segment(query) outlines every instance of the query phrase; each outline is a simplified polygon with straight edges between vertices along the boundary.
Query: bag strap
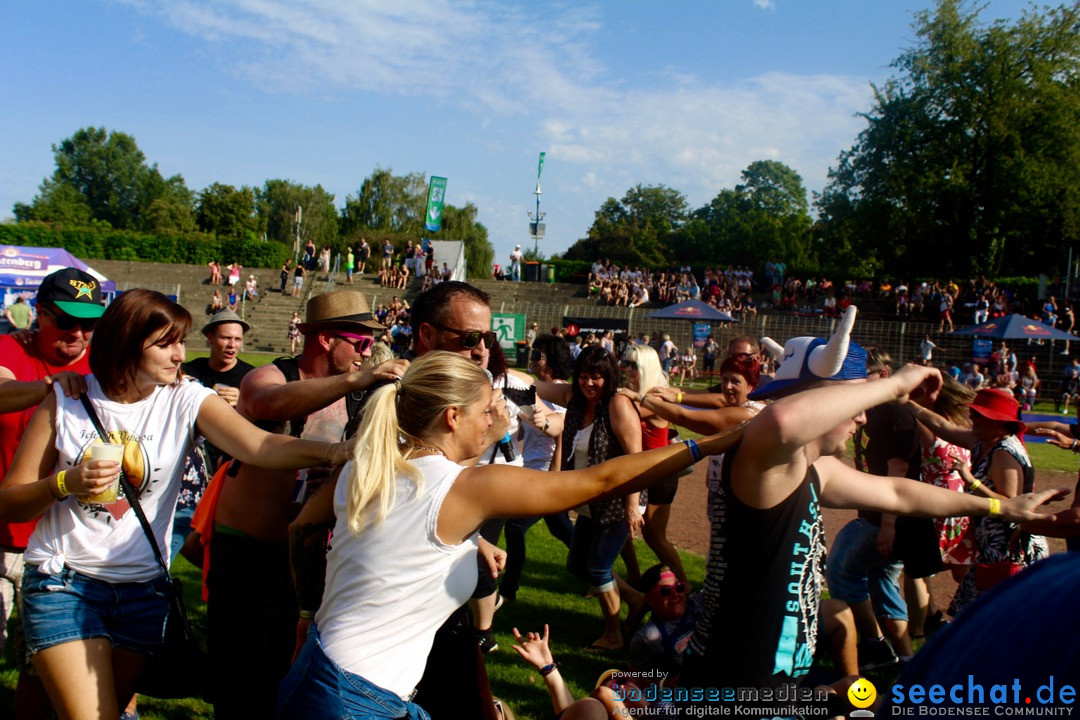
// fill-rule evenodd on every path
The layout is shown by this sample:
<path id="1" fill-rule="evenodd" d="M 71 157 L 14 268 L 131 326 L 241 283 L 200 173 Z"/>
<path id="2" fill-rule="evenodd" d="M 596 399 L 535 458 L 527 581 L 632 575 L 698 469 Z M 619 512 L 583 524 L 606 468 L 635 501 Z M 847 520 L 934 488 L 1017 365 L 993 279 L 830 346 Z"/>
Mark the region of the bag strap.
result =
<path id="1" fill-rule="evenodd" d="M 170 582 L 171 578 L 168 567 L 164 561 L 150 525 L 142 509 L 136 493 L 127 478 L 121 465 L 119 472 L 119 482 L 130 505 L 134 511 L 139 521 L 143 531 L 152 549 L 155 559 Z M 109 438 L 86 392 L 80 394 L 80 400 L 96 430 L 103 442 L 108 442 Z"/>

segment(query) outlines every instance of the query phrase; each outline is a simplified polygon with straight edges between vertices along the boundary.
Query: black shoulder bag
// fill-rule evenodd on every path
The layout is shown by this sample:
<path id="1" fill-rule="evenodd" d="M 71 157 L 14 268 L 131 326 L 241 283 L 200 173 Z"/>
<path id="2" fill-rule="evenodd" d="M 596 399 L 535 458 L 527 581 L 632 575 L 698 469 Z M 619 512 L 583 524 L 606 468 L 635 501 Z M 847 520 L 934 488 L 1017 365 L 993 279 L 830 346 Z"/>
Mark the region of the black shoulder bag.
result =
<path id="1" fill-rule="evenodd" d="M 170 574 L 147 519 L 142 509 L 135 490 L 120 467 L 119 483 L 145 534 L 157 562 L 168 581 L 170 594 L 163 646 L 158 653 L 149 659 L 136 685 L 136 692 L 152 697 L 169 698 L 204 697 L 203 671 L 209 666 L 208 656 L 196 639 L 188 619 L 181 582 Z M 102 442 L 109 442 L 108 437 L 87 394 L 83 393 L 80 399 Z"/>

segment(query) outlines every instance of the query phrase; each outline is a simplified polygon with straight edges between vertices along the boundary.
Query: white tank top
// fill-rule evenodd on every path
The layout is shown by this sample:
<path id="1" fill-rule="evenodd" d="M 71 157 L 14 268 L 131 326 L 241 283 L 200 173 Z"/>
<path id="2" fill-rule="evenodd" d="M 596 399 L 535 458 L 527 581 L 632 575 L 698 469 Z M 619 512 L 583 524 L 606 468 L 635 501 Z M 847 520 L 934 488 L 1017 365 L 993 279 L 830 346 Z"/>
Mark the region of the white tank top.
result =
<path id="1" fill-rule="evenodd" d="M 398 477 L 396 499 L 384 521 L 368 526 L 356 537 L 348 529 L 345 506 L 347 481 L 353 470 L 352 461 L 343 468 L 334 501 L 337 520 L 328 557 L 323 602 L 315 618 L 326 654 L 342 668 L 400 696 L 408 696 L 420 680 L 435 633 L 442 623 L 473 594 L 477 580 L 477 534 L 457 546 L 444 543 L 435 533 L 440 507 L 463 467 L 437 455 L 412 460 L 425 477 L 424 492 L 418 497 L 412 479 Z"/>

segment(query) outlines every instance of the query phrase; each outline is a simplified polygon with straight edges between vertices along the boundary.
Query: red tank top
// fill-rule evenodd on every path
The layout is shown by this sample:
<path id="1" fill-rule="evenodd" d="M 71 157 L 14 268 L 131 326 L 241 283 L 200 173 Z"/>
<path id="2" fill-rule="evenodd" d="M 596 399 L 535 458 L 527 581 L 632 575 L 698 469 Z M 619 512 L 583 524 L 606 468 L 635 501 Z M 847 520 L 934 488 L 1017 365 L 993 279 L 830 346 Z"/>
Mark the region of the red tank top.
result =
<path id="1" fill-rule="evenodd" d="M 641 422 L 642 432 L 642 450 L 648 450 L 663 447 L 669 444 L 667 427 L 659 428 L 654 426 L 646 420 L 642 418 Z"/>

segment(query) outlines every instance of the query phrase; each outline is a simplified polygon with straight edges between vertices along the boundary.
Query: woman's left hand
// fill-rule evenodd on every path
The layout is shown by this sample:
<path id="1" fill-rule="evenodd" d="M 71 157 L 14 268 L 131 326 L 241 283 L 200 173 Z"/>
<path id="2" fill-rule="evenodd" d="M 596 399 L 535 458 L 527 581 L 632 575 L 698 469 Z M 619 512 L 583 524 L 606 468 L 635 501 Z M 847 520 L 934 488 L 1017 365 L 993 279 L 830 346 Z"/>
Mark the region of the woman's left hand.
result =
<path id="1" fill-rule="evenodd" d="M 628 506 L 626 512 L 626 517 L 629 529 L 631 539 L 640 535 L 644 526 L 644 518 L 637 508 Z"/>
<path id="2" fill-rule="evenodd" d="M 523 637 L 515 626 L 512 631 L 517 644 L 511 646 L 519 655 L 538 670 L 554 662 L 548 645 L 549 631 L 549 626 L 545 623 L 543 635 L 531 631 Z"/>
<path id="3" fill-rule="evenodd" d="M 640 404 L 642 400 L 642 395 L 638 392 L 626 387 L 621 387 L 616 391 L 620 394 L 624 395 L 629 398 L 632 402 Z"/>
<path id="4" fill-rule="evenodd" d="M 1048 428 L 1039 428 L 1034 431 L 1036 435 L 1045 436 L 1048 443 L 1055 445 L 1064 449 L 1072 449 L 1076 441 L 1055 430 Z"/>

